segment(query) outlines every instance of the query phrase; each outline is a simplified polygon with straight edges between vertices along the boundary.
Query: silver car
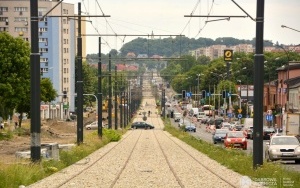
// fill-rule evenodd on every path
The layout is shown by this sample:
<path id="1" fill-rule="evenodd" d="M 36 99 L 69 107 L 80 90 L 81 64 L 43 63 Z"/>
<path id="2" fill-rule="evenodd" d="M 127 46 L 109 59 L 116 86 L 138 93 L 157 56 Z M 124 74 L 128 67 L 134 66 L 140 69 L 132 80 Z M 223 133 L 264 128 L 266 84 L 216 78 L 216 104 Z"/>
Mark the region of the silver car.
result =
<path id="1" fill-rule="evenodd" d="M 295 163 L 300 164 L 300 145 L 299 141 L 296 137 L 292 136 L 282 136 L 278 135 L 280 136 L 272 136 L 269 143 L 268 141 L 266 144 L 265 157 L 267 161 L 284 160 L 295 160 Z"/>

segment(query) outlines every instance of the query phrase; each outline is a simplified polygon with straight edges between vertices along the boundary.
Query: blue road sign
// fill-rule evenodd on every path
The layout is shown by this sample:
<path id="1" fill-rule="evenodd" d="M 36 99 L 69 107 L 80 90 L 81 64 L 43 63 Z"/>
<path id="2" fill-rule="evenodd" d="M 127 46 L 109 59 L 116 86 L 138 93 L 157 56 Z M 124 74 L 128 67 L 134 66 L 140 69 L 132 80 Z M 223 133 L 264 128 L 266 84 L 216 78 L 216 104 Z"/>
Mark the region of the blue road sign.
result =
<path id="1" fill-rule="evenodd" d="M 230 119 L 232 117 L 232 113 L 227 113 L 227 115 Z"/>
<path id="2" fill-rule="evenodd" d="M 238 114 L 238 119 L 241 119 L 242 118 L 242 114 Z"/>
<path id="3" fill-rule="evenodd" d="M 186 97 L 191 97 L 191 92 L 187 92 L 186 95 Z"/>
<path id="4" fill-rule="evenodd" d="M 207 97 L 211 96 L 211 94 L 212 93 L 208 92 L 206 94 Z"/>
<path id="5" fill-rule="evenodd" d="M 231 96 L 231 93 L 228 92 L 226 93 L 228 98 L 229 97 Z"/>
<path id="6" fill-rule="evenodd" d="M 269 121 L 273 121 L 273 115 L 268 115 L 270 114 L 266 115 L 266 120 Z"/>

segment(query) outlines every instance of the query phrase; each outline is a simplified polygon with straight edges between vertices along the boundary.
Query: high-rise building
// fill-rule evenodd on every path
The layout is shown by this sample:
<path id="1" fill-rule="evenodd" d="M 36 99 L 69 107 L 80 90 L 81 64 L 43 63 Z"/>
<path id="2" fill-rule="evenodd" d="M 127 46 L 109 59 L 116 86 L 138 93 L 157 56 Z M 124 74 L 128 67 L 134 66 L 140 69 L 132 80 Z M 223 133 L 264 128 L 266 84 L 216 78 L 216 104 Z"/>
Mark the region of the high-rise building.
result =
<path id="1" fill-rule="evenodd" d="M 59 110 L 62 116 L 67 117 L 69 111 L 75 111 L 75 69 L 76 43 L 77 24 L 76 19 L 71 18 L 71 16 L 75 14 L 74 9 L 74 4 L 64 3 L 60 3 L 56 0 L 38 0 L 39 30 L 39 46 L 40 56 L 41 78 L 50 78 L 53 84 L 54 89 L 56 90 L 59 96 L 51 103 L 56 104 L 64 104 L 60 105 L 63 110 Z M 0 0 L 0 32 L 6 32 L 15 37 L 21 37 L 25 40 L 30 42 L 30 28 L 30 0 Z M 85 54 L 85 45 L 83 49 L 83 54 Z M 42 17 L 47 13 L 48 13 L 46 17 Z M 68 16 L 70 14 L 70 18 L 64 16 Z M 67 97 L 63 96 L 67 93 Z M 56 17 L 58 16 L 62 16 L 64 17 Z M 55 7 L 58 3 L 59 5 Z"/>

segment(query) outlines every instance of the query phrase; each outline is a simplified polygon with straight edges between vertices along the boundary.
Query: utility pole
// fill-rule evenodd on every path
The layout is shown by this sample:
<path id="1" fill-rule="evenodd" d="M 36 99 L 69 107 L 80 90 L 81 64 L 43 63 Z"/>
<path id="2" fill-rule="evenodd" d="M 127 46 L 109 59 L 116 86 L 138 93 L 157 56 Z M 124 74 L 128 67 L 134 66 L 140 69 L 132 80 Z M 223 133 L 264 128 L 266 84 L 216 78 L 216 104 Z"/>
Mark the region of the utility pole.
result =
<path id="1" fill-rule="evenodd" d="M 77 87 L 77 145 L 80 145 L 83 141 L 83 85 L 82 66 L 82 46 L 81 27 L 81 3 L 78 3 L 78 30 L 77 47 L 78 51 L 77 58 L 77 79 L 78 79 L 76 83 Z"/>
<path id="2" fill-rule="evenodd" d="M 101 54 L 101 37 L 99 37 L 99 49 L 98 56 L 99 54 L 98 67 L 98 99 L 99 97 L 98 104 L 98 135 L 101 139 L 102 137 L 102 82 L 102 71 Z"/>
<path id="3" fill-rule="evenodd" d="M 114 107 L 115 111 L 115 129 L 116 131 L 118 127 L 117 125 L 118 121 L 118 117 L 116 116 L 118 116 L 117 111 L 118 107 L 117 92 L 117 65 L 115 65 L 115 76 L 114 87 L 115 85 L 114 89 L 115 87 L 114 91 L 115 105 L 114 103 L 115 109 Z"/>
<path id="4" fill-rule="evenodd" d="M 41 101 L 40 96 L 41 92 L 40 87 L 40 58 L 38 36 L 38 0 L 30 0 L 30 4 L 31 30 L 31 43 L 30 66 L 30 71 L 31 79 L 30 77 L 31 99 L 30 103 L 31 117 L 31 124 L 30 128 L 31 136 L 31 148 L 30 146 L 31 154 L 31 158 L 32 162 L 39 162 L 41 157 L 41 145 L 40 140 L 41 126 L 40 103 Z"/>
<path id="5" fill-rule="evenodd" d="M 264 65 L 263 42 L 264 20 L 264 0 L 257 0 L 257 4 L 256 27 L 256 45 L 255 50 L 254 73 L 254 114 L 255 112 L 254 121 L 254 125 L 258 125 L 253 127 L 253 152 L 253 164 L 253 168 L 256 169 L 263 164 L 263 96 L 264 96 L 263 92 L 264 84 L 263 80 L 264 76 Z"/>
<path id="6" fill-rule="evenodd" d="M 112 77 L 111 72 L 111 54 L 109 54 L 109 62 L 108 66 L 109 70 L 108 85 L 109 83 L 108 90 L 109 95 L 108 104 L 108 128 L 111 129 L 112 127 L 112 84 L 111 75 Z"/>

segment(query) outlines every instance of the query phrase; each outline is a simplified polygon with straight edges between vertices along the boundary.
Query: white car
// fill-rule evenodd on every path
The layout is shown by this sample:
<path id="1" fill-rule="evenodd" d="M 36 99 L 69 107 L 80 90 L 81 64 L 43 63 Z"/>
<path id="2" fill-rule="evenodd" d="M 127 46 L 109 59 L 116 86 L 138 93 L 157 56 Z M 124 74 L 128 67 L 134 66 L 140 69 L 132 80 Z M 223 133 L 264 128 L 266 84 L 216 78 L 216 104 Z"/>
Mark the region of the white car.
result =
<path id="1" fill-rule="evenodd" d="M 267 142 L 266 144 L 265 157 L 267 161 L 286 160 L 295 160 L 295 164 L 300 164 L 300 144 L 298 139 L 294 136 L 272 136 L 270 142 Z"/>
<path id="2" fill-rule="evenodd" d="M 94 130 L 98 129 L 98 121 L 95 121 L 85 126 L 87 130 Z M 103 121 L 102 123 L 102 124 L 103 129 L 106 125 L 103 124 Z"/>

